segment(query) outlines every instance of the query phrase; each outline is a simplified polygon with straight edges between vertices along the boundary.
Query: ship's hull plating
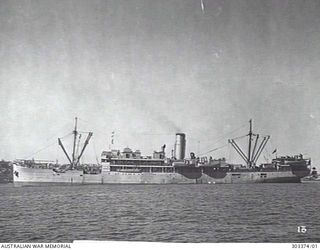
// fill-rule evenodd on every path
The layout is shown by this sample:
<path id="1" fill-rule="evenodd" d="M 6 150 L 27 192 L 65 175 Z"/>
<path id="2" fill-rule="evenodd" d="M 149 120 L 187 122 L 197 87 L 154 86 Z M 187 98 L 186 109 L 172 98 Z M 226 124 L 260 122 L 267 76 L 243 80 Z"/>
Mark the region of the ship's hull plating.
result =
<path id="1" fill-rule="evenodd" d="M 77 170 L 70 170 L 63 173 L 57 173 L 50 169 L 40 169 L 24 167 L 14 164 L 13 169 L 14 184 L 17 186 L 32 185 L 40 185 L 57 184 L 61 185 L 84 184 L 221 184 L 244 183 L 280 183 L 301 182 L 301 177 L 296 175 L 292 171 L 254 172 L 227 172 L 218 174 L 206 173 L 191 175 L 190 174 L 186 175 L 179 173 L 154 173 L 150 172 L 134 173 L 110 171 L 104 171 L 100 174 L 84 174 L 83 171 Z"/>

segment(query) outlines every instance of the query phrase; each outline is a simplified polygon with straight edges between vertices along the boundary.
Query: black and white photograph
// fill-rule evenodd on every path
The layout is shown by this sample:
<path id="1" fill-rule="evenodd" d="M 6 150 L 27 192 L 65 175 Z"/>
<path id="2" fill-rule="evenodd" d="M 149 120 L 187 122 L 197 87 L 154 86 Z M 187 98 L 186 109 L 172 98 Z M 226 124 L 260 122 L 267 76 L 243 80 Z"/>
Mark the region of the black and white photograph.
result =
<path id="1" fill-rule="evenodd" d="M 0 0 L 0 249 L 51 248 L 74 248 L 76 242 L 126 243 L 126 249 L 137 243 L 151 243 L 200 247 L 199 243 L 209 243 L 205 249 L 221 247 L 221 243 L 251 243 L 272 248 L 277 243 L 285 243 L 286 249 L 319 249 L 320 235 L 320 0 Z"/>

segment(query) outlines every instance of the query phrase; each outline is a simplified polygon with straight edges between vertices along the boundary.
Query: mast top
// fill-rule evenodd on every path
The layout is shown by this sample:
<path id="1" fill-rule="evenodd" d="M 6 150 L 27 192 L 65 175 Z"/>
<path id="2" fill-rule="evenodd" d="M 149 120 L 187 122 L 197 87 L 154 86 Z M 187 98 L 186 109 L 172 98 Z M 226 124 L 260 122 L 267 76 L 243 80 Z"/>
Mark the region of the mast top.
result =
<path id="1" fill-rule="evenodd" d="M 77 132 L 77 123 L 78 119 L 79 118 L 75 117 L 75 128 L 73 132 L 75 132 L 73 133 Z"/>

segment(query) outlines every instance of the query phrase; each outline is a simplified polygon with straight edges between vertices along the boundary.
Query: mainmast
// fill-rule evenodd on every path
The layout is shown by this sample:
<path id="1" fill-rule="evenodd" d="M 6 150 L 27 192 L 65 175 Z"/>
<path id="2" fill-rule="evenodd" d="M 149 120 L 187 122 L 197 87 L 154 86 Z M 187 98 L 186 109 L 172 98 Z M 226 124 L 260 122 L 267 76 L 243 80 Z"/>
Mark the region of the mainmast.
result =
<path id="1" fill-rule="evenodd" d="M 261 142 L 258 147 L 259 134 L 254 134 L 252 128 L 252 121 L 250 118 L 249 123 L 249 132 L 246 136 L 250 137 L 249 138 L 248 143 L 248 151 L 247 156 L 244 152 L 235 141 L 234 139 L 230 139 L 229 142 L 240 156 L 246 163 L 247 167 L 251 168 L 255 166 L 258 159 L 270 138 L 270 136 L 264 136 Z M 252 150 L 252 141 L 255 136 L 255 142 Z"/>
<path id="2" fill-rule="evenodd" d="M 248 159 L 247 164 L 250 168 L 251 166 L 251 151 L 252 135 L 253 135 L 252 130 L 252 119 L 250 119 L 249 122 L 250 126 L 249 128 L 249 132 L 248 137 L 249 135 L 248 151 Z"/>
<path id="3" fill-rule="evenodd" d="M 75 117 L 75 127 L 73 132 L 74 136 L 73 148 L 72 155 L 72 168 L 75 167 L 75 157 L 76 141 L 78 132 L 77 131 L 77 117 Z"/>

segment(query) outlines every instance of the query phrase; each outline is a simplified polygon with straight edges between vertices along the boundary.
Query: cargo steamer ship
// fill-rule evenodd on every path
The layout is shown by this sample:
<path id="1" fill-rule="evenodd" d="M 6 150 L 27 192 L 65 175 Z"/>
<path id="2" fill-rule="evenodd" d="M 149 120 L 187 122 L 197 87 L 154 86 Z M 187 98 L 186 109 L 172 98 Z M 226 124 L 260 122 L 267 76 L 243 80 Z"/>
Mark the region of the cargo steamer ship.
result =
<path id="1" fill-rule="evenodd" d="M 230 164 L 226 162 L 225 158 L 217 159 L 212 159 L 212 157 L 196 157 L 194 153 L 190 153 L 190 158 L 185 158 L 186 146 L 186 134 L 177 132 L 174 147 L 170 158 L 166 157 L 165 152 L 166 145 L 162 146 L 160 151 L 154 151 L 153 156 L 142 156 L 139 150 L 134 151 L 127 147 L 123 151 L 115 150 L 103 151 L 101 155 L 101 163 L 97 165 L 81 165 L 80 160 L 83 153 L 90 140 L 92 133 L 89 133 L 80 154 L 76 155 L 77 140 L 79 136 L 77 129 L 77 118 L 73 132 L 74 138 L 72 157 L 69 156 L 60 139 L 58 141 L 70 164 L 60 165 L 48 162 L 39 162 L 32 160 L 20 160 L 13 163 L 13 181 L 16 186 L 24 185 L 55 184 L 201 184 L 244 183 L 279 183 L 300 182 L 302 178 L 309 175 L 311 160 L 305 159 L 302 155 L 281 157 L 277 157 L 270 163 L 257 165 L 257 161 L 261 153 L 264 149 L 270 137 L 265 135 L 259 142 L 259 134 L 252 133 L 252 123 L 250 119 L 249 137 L 248 150 L 246 155 L 233 138 L 229 142 L 244 161 L 246 165 L 236 164 Z"/>

